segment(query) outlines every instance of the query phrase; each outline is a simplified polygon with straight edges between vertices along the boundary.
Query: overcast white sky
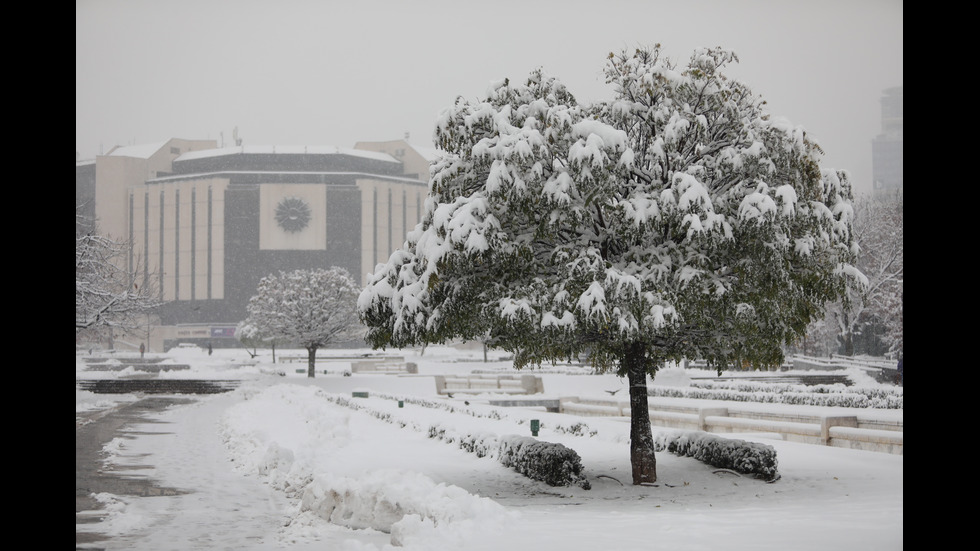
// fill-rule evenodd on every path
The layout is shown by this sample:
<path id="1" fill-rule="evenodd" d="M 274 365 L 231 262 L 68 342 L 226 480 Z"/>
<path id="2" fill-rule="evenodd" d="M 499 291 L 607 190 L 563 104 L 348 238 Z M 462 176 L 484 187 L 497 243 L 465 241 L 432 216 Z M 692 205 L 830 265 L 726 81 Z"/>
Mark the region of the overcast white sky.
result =
<path id="1" fill-rule="evenodd" d="M 825 166 L 849 170 L 859 192 L 871 190 L 871 141 L 881 130 L 880 99 L 885 88 L 903 85 L 903 1 L 895 0 L 455 0 L 76 0 L 76 154 L 79 159 L 92 158 L 114 146 L 162 142 L 169 138 L 214 139 L 230 146 L 234 127 L 247 145 L 331 145 L 351 148 L 355 142 L 409 138 L 414 143 L 430 145 L 435 116 L 460 96 L 475 100 L 483 97 L 489 82 L 506 77 L 522 80 L 538 65 L 564 82 L 581 103 L 609 99 L 613 93 L 600 76 L 607 53 L 660 42 L 669 57 L 684 63 L 697 46 L 720 46 L 735 50 L 741 62 L 729 71 L 767 99 L 770 112 L 803 127 L 825 148 Z"/>

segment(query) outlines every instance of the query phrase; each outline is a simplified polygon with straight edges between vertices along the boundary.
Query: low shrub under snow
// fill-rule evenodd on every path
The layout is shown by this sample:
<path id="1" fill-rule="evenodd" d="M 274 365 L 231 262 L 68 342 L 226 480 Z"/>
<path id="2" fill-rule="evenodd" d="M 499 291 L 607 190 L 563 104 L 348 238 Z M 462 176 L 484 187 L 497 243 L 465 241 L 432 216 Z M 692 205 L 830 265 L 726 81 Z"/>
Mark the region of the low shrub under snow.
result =
<path id="1" fill-rule="evenodd" d="M 745 402 L 775 403 L 812 406 L 889 409 L 903 409 L 904 405 L 902 389 L 893 389 L 873 387 L 850 387 L 840 384 L 810 386 L 797 384 L 729 381 L 721 382 L 696 382 L 689 388 L 652 385 L 648 391 L 650 397 L 690 398 Z"/>
<path id="2" fill-rule="evenodd" d="M 532 479 L 542 481 L 552 486 L 562 486 L 579 485 L 585 489 L 590 489 L 590 484 L 582 473 L 583 469 L 580 457 L 575 451 L 561 444 L 544 442 L 533 438 L 514 435 L 509 435 L 500 438 L 499 462 Z"/>
<path id="3" fill-rule="evenodd" d="M 770 482 L 779 479 L 777 466 L 776 451 L 772 446 L 740 440 L 719 437 L 703 432 L 688 431 L 677 433 L 660 433 L 655 436 L 655 444 L 657 451 L 665 450 L 680 456 L 691 457 L 712 466 L 731 470 L 743 474 L 749 474 Z"/>

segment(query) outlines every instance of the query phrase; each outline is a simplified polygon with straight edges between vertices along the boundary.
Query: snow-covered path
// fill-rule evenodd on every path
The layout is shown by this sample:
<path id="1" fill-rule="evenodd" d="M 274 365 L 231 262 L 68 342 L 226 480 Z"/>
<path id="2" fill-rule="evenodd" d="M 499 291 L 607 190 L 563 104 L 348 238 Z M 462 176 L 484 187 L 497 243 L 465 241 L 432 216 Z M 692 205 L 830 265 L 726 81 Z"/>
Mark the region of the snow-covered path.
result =
<path id="1" fill-rule="evenodd" d="M 219 435 L 219 421 L 223 411 L 240 398 L 229 393 L 169 410 L 159 416 L 161 422 L 127 427 L 126 436 L 115 439 L 107 448 L 111 448 L 109 459 L 116 471 L 124 473 L 129 466 L 133 476 L 146 476 L 191 493 L 182 495 L 146 497 L 106 496 L 109 511 L 119 511 L 109 516 L 106 529 L 114 537 L 102 545 L 106 549 L 246 549 L 276 533 L 286 520 L 290 500 L 257 477 L 247 477 L 233 470 L 228 451 Z"/>

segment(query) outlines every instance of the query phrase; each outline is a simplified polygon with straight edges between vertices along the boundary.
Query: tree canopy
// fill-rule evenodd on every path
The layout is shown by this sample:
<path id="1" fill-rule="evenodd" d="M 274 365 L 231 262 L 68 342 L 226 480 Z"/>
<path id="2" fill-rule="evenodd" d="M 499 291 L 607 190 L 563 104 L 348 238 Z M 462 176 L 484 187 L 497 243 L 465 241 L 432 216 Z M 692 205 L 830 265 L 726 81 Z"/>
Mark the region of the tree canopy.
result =
<path id="1" fill-rule="evenodd" d="M 536 69 L 522 85 L 503 79 L 479 102 L 459 98 L 437 121 L 435 139 L 444 156 L 433 164 L 425 215 L 404 246 L 378 267 L 358 300 L 371 345 L 401 347 L 458 338 L 486 338 L 487 344 L 514 352 L 516 367 L 587 353 L 595 366 L 630 376 L 633 419 L 646 415 L 646 426 L 634 427 L 632 447 L 649 445 L 645 378 L 668 360 L 703 358 L 719 366 L 735 363 L 773 364 L 782 361 L 782 344 L 803 334 L 808 323 L 823 314 L 824 303 L 843 296 L 849 275 L 860 276 L 851 264 L 856 250 L 851 233 L 851 187 L 845 173 L 820 167 L 821 148 L 802 129 L 767 114 L 762 100 L 722 70 L 737 59 L 732 52 L 720 48 L 696 50 L 685 68 L 662 56 L 658 46 L 608 56 L 605 78 L 615 91 L 612 100 L 581 106 L 560 81 Z M 634 455 L 634 482 L 652 481 L 656 474 L 637 477 L 637 459 Z"/>
<path id="2" fill-rule="evenodd" d="M 335 267 L 330 269 L 298 270 L 269 275 L 261 280 L 256 292 L 247 305 L 247 324 L 255 334 L 262 335 L 267 339 L 276 339 L 281 342 L 288 342 L 307 349 L 309 356 L 308 377 L 314 377 L 316 350 L 352 337 L 359 327 L 356 303 L 360 289 L 345 269 Z"/>
<path id="3" fill-rule="evenodd" d="M 853 251 L 850 233 L 850 186 L 844 173 L 819 169 L 819 148 L 801 129 L 771 118 L 748 88 L 720 73 L 735 55 L 720 49 L 697 51 L 687 69 L 678 69 L 655 48 L 611 57 L 606 68 L 607 81 L 615 85 L 617 99 L 589 107 L 579 106 L 563 85 L 538 70 L 522 86 L 503 80 L 482 103 L 460 100 L 440 117 L 435 135 L 446 156 L 434 166 L 424 221 L 372 279 L 360 300 L 372 344 L 400 346 L 489 335 L 489 344 L 515 351 L 520 365 L 589 351 L 601 358 L 616 357 L 622 345 L 641 341 L 657 359 L 702 357 L 722 363 L 744 359 L 771 363 L 781 359 L 780 344 L 801 332 L 808 321 L 822 313 L 823 302 L 840 295 Z"/>

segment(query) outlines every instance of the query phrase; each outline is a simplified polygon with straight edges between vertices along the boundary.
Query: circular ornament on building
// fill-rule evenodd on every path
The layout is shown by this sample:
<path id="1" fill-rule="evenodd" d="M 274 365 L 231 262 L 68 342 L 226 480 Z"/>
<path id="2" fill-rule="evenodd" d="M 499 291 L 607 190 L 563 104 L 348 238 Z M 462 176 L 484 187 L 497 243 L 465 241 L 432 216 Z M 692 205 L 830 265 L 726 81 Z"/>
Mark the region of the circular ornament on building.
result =
<path id="1" fill-rule="evenodd" d="M 282 199 L 276 207 L 275 218 L 278 225 L 287 232 L 292 233 L 296 233 L 306 228 L 311 219 L 311 211 L 310 207 L 306 201 L 297 197 L 287 197 Z"/>

